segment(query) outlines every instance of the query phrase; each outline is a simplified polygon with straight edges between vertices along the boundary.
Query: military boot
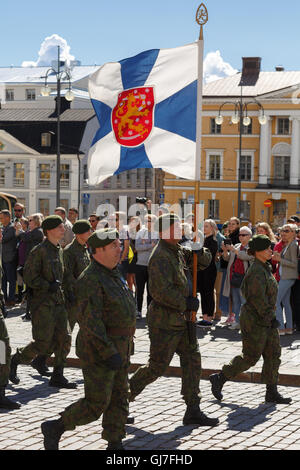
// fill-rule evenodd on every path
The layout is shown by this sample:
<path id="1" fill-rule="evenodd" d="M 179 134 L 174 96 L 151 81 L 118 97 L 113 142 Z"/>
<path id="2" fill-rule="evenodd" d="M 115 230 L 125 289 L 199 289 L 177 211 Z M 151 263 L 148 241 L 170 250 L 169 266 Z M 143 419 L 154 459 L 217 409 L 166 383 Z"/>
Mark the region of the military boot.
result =
<path id="1" fill-rule="evenodd" d="M 41 428 L 42 432 L 44 436 L 44 446 L 45 450 L 59 450 L 59 442 L 62 435 L 65 431 L 64 424 L 62 418 L 60 418 L 56 420 L 46 421 L 42 423 Z"/>
<path id="2" fill-rule="evenodd" d="M 134 424 L 135 420 L 134 416 L 130 416 L 128 415 L 127 417 L 126 424 Z"/>
<path id="3" fill-rule="evenodd" d="M 70 382 L 64 377 L 63 372 L 63 367 L 61 366 L 59 367 L 54 367 L 52 375 L 50 380 L 49 381 L 49 386 L 53 387 L 71 389 L 76 389 L 78 384 Z"/>
<path id="4" fill-rule="evenodd" d="M 14 402 L 5 396 L 5 387 L 0 387 L 0 408 L 3 409 L 7 409 L 11 410 L 18 409 L 22 406 L 17 402 Z"/>
<path id="5" fill-rule="evenodd" d="M 125 450 L 125 448 L 123 446 L 122 441 L 118 441 L 116 442 L 108 442 L 108 446 L 107 446 L 106 450 Z"/>
<path id="6" fill-rule="evenodd" d="M 209 379 L 212 385 L 211 390 L 213 394 L 217 400 L 221 401 L 223 397 L 222 393 L 221 393 L 223 386 L 227 380 L 223 372 L 217 374 L 213 374 L 209 376 Z"/>
<path id="7" fill-rule="evenodd" d="M 200 409 L 198 404 L 193 406 L 187 406 L 186 412 L 183 418 L 183 425 L 190 425 L 207 426 L 211 427 L 215 426 L 219 424 L 219 419 L 217 418 L 211 418 L 207 417 Z"/>
<path id="8" fill-rule="evenodd" d="M 51 377 L 51 373 L 48 368 L 46 364 L 47 356 L 45 355 L 39 355 L 31 362 L 31 366 L 38 371 L 41 376 Z"/>
<path id="9" fill-rule="evenodd" d="M 7 312 L 5 304 L 3 300 L 0 300 L 0 308 L 4 318 L 7 318 Z"/>
<path id="10" fill-rule="evenodd" d="M 17 368 L 20 363 L 19 360 L 19 354 L 17 353 L 15 353 L 12 357 L 11 359 L 10 370 L 9 380 L 16 385 L 20 384 L 20 380 L 18 376 L 17 375 Z"/>
<path id="11" fill-rule="evenodd" d="M 278 392 L 276 383 L 272 385 L 268 385 L 266 386 L 266 390 L 265 401 L 269 403 L 284 404 L 290 404 L 292 400 L 291 398 L 285 398 Z"/>

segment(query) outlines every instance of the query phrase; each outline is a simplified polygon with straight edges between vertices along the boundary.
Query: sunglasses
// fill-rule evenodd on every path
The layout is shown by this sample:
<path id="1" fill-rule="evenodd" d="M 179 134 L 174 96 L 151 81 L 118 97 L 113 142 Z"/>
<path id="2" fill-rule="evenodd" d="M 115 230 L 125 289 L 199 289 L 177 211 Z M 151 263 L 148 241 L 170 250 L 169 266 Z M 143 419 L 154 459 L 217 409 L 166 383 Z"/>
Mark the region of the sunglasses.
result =
<path id="1" fill-rule="evenodd" d="M 249 234 L 241 234 L 240 232 L 239 236 L 246 237 L 251 235 Z"/>
<path id="2" fill-rule="evenodd" d="M 291 233 L 291 231 L 287 229 L 281 231 L 284 233 Z"/>
<path id="3" fill-rule="evenodd" d="M 22 209 L 15 209 L 14 212 L 22 212 Z"/>

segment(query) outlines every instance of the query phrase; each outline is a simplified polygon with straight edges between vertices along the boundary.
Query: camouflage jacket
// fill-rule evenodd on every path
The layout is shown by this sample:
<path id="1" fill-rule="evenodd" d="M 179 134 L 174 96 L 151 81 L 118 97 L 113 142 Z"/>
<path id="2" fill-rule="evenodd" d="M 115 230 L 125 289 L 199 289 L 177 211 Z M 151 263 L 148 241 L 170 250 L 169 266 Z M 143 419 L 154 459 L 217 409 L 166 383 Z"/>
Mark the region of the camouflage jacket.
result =
<path id="1" fill-rule="evenodd" d="M 76 354 L 83 361 L 89 363 L 100 363 L 119 351 L 125 364 L 129 361 L 132 338 L 124 336 L 110 336 L 107 331 L 107 328 L 130 328 L 135 327 L 136 321 L 136 305 L 135 300 L 127 285 L 122 279 L 118 269 L 110 270 L 96 261 L 92 258 L 90 265 L 81 275 L 76 283 L 78 304 L 79 304 L 78 321 L 80 328 L 76 340 Z"/>
<path id="2" fill-rule="evenodd" d="M 192 287 L 191 270 L 193 263 L 193 254 L 190 248 L 170 244 L 161 239 L 158 244 L 154 249 L 150 257 L 148 268 L 149 278 L 149 288 L 150 294 L 153 299 L 148 309 L 148 325 L 156 328 L 177 330 L 186 328 L 186 322 L 183 315 L 186 309 L 186 297 L 192 294 Z M 198 256 L 198 270 L 204 269 L 211 263 L 211 253 L 205 247 Z"/>
<path id="3" fill-rule="evenodd" d="M 245 276 L 241 287 L 242 293 L 246 301 L 242 308 L 241 313 L 254 317 L 258 325 L 270 327 L 272 321 L 275 317 L 276 303 L 278 287 L 276 280 L 271 272 L 271 268 L 268 263 L 263 263 L 256 259 L 249 268 Z"/>
<path id="4" fill-rule="evenodd" d="M 27 258 L 24 268 L 24 282 L 32 291 L 32 301 L 36 300 L 58 304 L 64 304 L 64 298 L 62 284 L 64 272 L 63 251 L 60 245 L 55 246 L 46 239 L 44 241 L 32 249 Z M 50 283 L 54 282 L 57 279 L 61 284 L 57 292 L 53 293 L 49 292 Z"/>
<path id="5" fill-rule="evenodd" d="M 88 249 L 86 245 L 81 245 L 75 238 L 63 251 L 63 255 L 65 268 L 63 285 L 64 291 L 66 298 L 72 300 L 76 295 L 76 281 L 84 270 L 89 266 L 90 262 L 90 257 Z"/>

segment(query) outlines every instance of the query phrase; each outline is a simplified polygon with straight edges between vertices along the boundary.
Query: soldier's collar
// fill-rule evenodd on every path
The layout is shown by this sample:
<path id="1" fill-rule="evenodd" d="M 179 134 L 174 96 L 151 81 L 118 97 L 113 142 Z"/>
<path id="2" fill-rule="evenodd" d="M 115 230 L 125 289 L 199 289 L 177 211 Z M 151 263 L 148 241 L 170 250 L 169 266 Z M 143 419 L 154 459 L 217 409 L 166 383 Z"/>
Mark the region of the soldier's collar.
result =
<path id="1" fill-rule="evenodd" d="M 180 245 L 178 243 L 175 245 L 172 244 L 162 239 L 160 239 L 161 244 L 170 250 L 175 252 L 177 253 L 180 249 Z"/>

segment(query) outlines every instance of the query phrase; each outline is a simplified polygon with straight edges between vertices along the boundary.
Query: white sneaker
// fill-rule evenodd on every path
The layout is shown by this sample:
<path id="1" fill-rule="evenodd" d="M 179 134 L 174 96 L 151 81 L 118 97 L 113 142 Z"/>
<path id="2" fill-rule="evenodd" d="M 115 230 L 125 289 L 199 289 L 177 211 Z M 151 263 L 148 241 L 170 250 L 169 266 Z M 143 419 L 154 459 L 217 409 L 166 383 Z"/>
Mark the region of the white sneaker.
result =
<path id="1" fill-rule="evenodd" d="M 234 322 L 230 327 L 229 325 L 229 329 L 234 330 L 239 330 L 240 328 L 240 324 L 236 322 Z"/>

